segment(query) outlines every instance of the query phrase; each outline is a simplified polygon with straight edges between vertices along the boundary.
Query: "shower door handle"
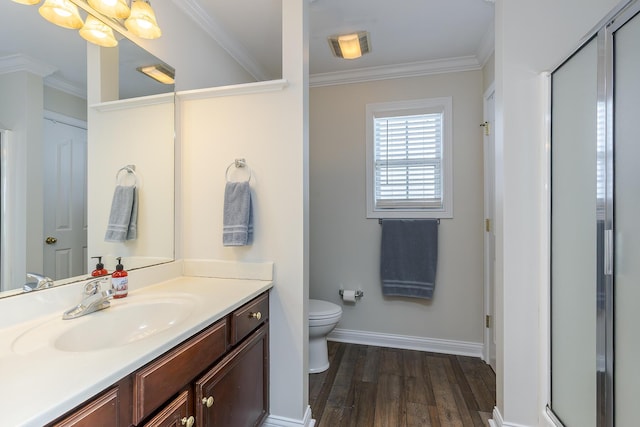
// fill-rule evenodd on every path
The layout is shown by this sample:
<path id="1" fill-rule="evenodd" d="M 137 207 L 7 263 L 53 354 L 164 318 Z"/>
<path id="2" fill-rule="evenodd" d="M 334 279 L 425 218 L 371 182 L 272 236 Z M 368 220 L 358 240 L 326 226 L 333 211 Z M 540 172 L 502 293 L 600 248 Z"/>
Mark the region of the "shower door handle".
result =
<path id="1" fill-rule="evenodd" d="M 613 275 L 613 230 L 609 229 L 604 231 L 604 275 Z"/>

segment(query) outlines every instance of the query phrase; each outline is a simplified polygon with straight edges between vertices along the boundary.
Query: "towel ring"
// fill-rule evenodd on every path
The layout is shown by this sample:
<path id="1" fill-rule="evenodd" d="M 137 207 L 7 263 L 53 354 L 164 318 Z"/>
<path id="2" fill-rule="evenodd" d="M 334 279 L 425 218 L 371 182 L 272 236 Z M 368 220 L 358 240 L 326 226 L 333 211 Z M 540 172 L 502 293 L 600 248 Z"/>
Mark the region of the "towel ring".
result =
<path id="1" fill-rule="evenodd" d="M 229 174 L 229 172 L 232 166 L 234 166 L 237 168 L 246 168 L 249 174 L 249 176 L 246 181 L 246 183 L 250 181 L 253 175 L 252 176 L 252 171 L 246 163 L 246 159 L 235 159 L 234 163 L 229 164 L 225 172 L 225 178 L 227 182 L 231 182 Z"/>
<path id="2" fill-rule="evenodd" d="M 135 171 L 135 165 L 127 165 L 121 168 L 120 168 L 116 174 L 116 184 L 119 185 L 120 177 L 121 179 L 121 174 L 122 172 L 126 172 L 125 176 L 129 176 L 129 174 L 132 174 L 134 178 L 134 186 L 138 186 L 139 181 L 137 175 Z"/>

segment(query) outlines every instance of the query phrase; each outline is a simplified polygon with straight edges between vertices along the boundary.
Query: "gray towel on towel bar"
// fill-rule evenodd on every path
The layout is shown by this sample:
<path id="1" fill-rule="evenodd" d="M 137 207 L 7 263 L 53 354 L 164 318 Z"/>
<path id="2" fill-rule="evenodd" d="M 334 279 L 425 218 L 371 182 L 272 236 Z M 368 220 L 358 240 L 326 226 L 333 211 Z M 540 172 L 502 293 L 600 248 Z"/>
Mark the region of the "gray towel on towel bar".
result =
<path id="1" fill-rule="evenodd" d="M 380 271 L 384 296 L 398 296 L 431 299 L 434 291 L 438 250 L 438 224 L 437 220 L 428 219 L 424 220 L 391 220 L 383 219 L 382 224 L 382 234 Z"/>
<path id="2" fill-rule="evenodd" d="M 138 196 L 136 186 L 123 186 L 117 185 L 114 191 L 107 228 L 105 235 L 105 241 L 121 242 L 127 240 L 135 240 L 137 236 Z"/>
<path id="3" fill-rule="evenodd" d="M 223 246 L 242 246 L 251 244 L 253 236 L 253 219 L 251 197 L 251 189 L 248 181 L 242 182 L 227 182 L 225 188 L 223 212 Z"/>

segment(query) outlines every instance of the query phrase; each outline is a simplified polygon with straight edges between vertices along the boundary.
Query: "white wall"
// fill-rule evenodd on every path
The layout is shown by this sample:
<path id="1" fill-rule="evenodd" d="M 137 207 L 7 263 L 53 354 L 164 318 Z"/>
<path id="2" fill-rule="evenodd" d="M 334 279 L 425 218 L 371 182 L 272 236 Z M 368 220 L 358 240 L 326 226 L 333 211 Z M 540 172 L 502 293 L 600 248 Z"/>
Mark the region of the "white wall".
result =
<path id="1" fill-rule="evenodd" d="M 343 308 L 343 316 L 338 328 L 342 329 L 479 343 L 483 340 L 483 211 L 482 133 L 479 125 L 482 121 L 482 71 L 471 71 L 410 78 L 384 80 L 373 82 L 312 88 L 310 94 L 310 243 L 310 297 L 339 303 Z M 445 96 L 453 96 L 453 145 L 454 219 L 442 219 L 439 229 L 439 254 L 434 299 L 430 302 L 420 299 L 382 297 L 379 267 L 381 228 L 376 219 L 366 219 L 365 190 L 365 107 L 367 103 L 394 101 Z M 354 305 L 342 303 L 338 292 L 339 288 L 364 290 L 365 297 Z"/>
<path id="2" fill-rule="evenodd" d="M 285 89 L 265 93 L 226 95 L 215 91 L 201 99 L 180 98 L 179 115 L 182 152 L 181 215 L 183 219 L 181 237 L 184 258 L 274 262 L 274 287 L 271 293 L 270 318 L 271 397 L 270 410 L 272 416 L 300 421 L 304 416 L 308 403 L 307 346 L 308 334 L 307 315 L 308 283 L 308 168 L 308 123 L 307 2 L 287 0 L 283 2 L 283 40 L 287 41 L 283 59 L 283 74 L 289 85 Z M 254 244 L 246 247 L 222 247 L 222 228 L 225 170 L 237 158 L 245 158 L 253 173 L 252 186 L 255 225 Z"/>
<path id="3" fill-rule="evenodd" d="M 545 176 L 544 161 L 546 94 L 544 78 L 540 76 L 541 72 L 550 70 L 577 47 L 580 40 L 618 1 L 612 0 L 569 0 L 561 2 L 546 0 L 534 3 L 496 0 L 496 230 L 496 269 L 498 365 L 497 374 L 497 405 L 506 425 L 541 425 L 544 406 L 547 402 L 546 361 L 547 355 L 546 318 L 541 318 L 538 313 L 545 310 L 545 302 L 540 296 L 545 294 L 549 282 L 544 273 L 547 264 L 546 235 L 546 222 L 547 214 L 543 181 Z"/>
<path id="4" fill-rule="evenodd" d="M 101 112 L 93 107 L 89 109 L 90 123 L 88 149 L 88 172 L 87 197 L 89 209 L 88 228 L 88 239 L 89 257 L 102 256 L 106 268 L 111 273 L 115 268 L 115 257 L 121 257 L 126 270 L 140 265 L 170 260 L 174 258 L 174 96 L 164 95 L 161 102 L 152 105 L 132 106 L 130 102 L 120 102 L 121 108 Z M 118 170 L 127 165 L 135 165 L 138 182 L 138 203 L 137 239 L 124 242 L 104 242 Z M 130 186 L 135 180 L 125 172 L 120 172 L 117 184 Z M 91 268 L 96 262 L 88 262 Z M 113 126 L 114 122 L 123 126 Z"/>
<path id="5" fill-rule="evenodd" d="M 83 121 L 87 122 L 87 104 L 86 100 L 79 97 L 45 85 L 44 90 L 44 109 L 48 111 L 54 112 Z"/>

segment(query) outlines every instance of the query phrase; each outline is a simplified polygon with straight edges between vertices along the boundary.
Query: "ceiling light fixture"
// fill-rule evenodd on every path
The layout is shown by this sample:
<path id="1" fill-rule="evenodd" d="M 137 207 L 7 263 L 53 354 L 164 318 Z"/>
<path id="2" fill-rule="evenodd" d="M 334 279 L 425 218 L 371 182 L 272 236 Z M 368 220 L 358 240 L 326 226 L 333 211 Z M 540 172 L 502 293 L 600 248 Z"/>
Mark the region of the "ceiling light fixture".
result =
<path id="1" fill-rule="evenodd" d="M 127 4 L 126 0 L 88 0 L 88 4 L 101 13 L 108 17 L 118 19 L 125 19 L 129 17 L 131 10 Z"/>
<path id="2" fill-rule="evenodd" d="M 134 34 L 142 38 L 149 39 L 159 38 L 161 35 L 161 31 L 159 27 L 153 10 L 148 0 L 133 0 L 131 7 L 131 13 L 125 22 L 125 27 Z"/>
<path id="3" fill-rule="evenodd" d="M 40 15 L 50 22 L 64 28 L 73 29 L 78 29 L 83 26 L 83 22 L 76 5 L 67 0 L 46 0 L 44 4 L 39 9 Z"/>
<path id="4" fill-rule="evenodd" d="M 339 35 L 333 35 L 328 37 L 329 44 L 333 54 L 337 57 L 347 59 L 355 59 L 371 51 L 371 47 L 368 31 L 359 31 L 354 33 Z"/>
<path id="5" fill-rule="evenodd" d="M 94 44 L 105 47 L 115 47 L 118 43 L 114 36 L 113 31 L 110 27 L 92 15 L 88 15 L 84 25 L 79 31 L 80 36 L 86 40 Z"/>
<path id="6" fill-rule="evenodd" d="M 137 67 L 138 71 L 156 80 L 161 83 L 166 84 L 174 84 L 175 80 L 175 70 L 171 69 L 163 64 L 155 64 L 153 65 Z"/>

